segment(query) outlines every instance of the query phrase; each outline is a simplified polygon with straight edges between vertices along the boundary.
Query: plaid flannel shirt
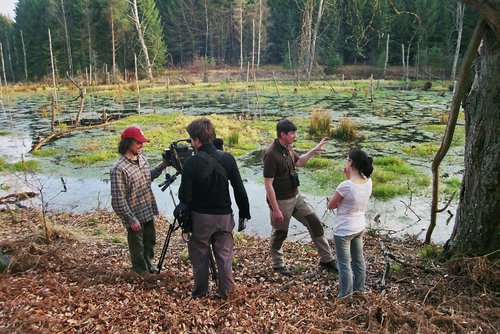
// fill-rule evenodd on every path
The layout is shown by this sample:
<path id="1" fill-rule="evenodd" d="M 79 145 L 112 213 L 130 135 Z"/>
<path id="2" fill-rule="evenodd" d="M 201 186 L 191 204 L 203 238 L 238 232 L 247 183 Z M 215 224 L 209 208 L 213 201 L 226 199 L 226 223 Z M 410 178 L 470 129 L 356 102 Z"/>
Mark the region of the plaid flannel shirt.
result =
<path id="1" fill-rule="evenodd" d="M 149 164 L 144 156 L 139 155 L 136 162 L 122 155 L 110 170 L 111 190 L 112 202 L 111 200 L 112 207 L 115 212 L 121 219 L 126 228 L 135 223 L 143 223 L 152 220 L 154 216 L 159 214 L 157 204 L 151 188 L 151 181 L 161 175 L 164 168 L 160 165 L 152 169 L 149 168 Z"/>

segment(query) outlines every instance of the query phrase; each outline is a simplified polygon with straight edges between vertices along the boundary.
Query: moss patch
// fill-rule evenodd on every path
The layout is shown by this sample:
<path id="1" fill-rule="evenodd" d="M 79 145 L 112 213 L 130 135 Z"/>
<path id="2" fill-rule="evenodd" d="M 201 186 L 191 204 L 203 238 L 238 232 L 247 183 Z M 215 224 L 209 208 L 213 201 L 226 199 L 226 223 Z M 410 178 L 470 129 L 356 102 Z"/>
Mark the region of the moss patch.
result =
<path id="1" fill-rule="evenodd" d="M 64 152 L 64 150 L 60 149 L 40 149 L 42 150 L 38 150 L 31 152 L 32 155 L 38 157 L 44 157 L 53 156 Z"/>
<path id="2" fill-rule="evenodd" d="M 105 161 L 106 161 L 112 158 L 116 158 L 118 154 L 107 151 L 101 150 L 100 151 L 88 153 L 81 155 L 75 156 L 68 159 L 72 163 L 80 165 L 90 165 L 98 162 Z"/>
<path id="3" fill-rule="evenodd" d="M 30 173 L 35 172 L 40 170 L 41 166 L 39 162 L 35 160 L 21 161 L 20 161 L 13 163 L 9 163 L 2 158 L 0 158 L 0 171 L 9 172 L 25 172 Z"/>

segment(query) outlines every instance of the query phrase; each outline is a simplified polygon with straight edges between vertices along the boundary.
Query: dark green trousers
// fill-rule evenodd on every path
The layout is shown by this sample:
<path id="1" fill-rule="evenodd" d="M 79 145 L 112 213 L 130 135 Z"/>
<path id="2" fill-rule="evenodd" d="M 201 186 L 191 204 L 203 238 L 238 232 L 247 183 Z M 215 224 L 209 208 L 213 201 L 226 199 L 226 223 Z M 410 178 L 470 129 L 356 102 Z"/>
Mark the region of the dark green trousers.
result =
<path id="1" fill-rule="evenodd" d="M 154 255 L 154 247 L 156 243 L 156 234 L 154 220 L 152 220 L 145 223 L 141 223 L 142 229 L 139 231 L 134 231 L 130 228 L 127 229 L 128 233 L 127 237 L 132 265 L 133 269 L 136 273 L 141 274 L 152 271 L 154 267 L 152 263 Z"/>

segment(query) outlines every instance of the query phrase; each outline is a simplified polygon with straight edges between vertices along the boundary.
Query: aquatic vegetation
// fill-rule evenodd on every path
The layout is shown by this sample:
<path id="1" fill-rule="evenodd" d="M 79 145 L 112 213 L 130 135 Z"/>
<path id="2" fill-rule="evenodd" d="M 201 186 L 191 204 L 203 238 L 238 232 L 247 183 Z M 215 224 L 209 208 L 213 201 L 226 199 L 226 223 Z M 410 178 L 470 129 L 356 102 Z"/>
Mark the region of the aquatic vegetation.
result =
<path id="1" fill-rule="evenodd" d="M 377 199 L 386 200 L 399 196 L 407 194 L 409 192 L 407 187 L 399 184 L 394 184 L 390 183 L 386 184 L 379 184 L 374 181 L 373 184 L 372 196 Z"/>
<path id="2" fill-rule="evenodd" d="M 228 139 L 227 145 L 231 147 L 238 145 L 239 141 L 239 133 L 237 132 L 233 132 L 229 134 Z"/>
<path id="3" fill-rule="evenodd" d="M 461 187 L 462 180 L 461 179 L 457 177 L 452 177 L 454 178 L 449 178 L 444 180 L 443 183 L 444 183 L 444 187 L 442 190 L 442 192 L 448 195 L 450 195 L 454 193 L 455 192 L 459 192 Z"/>
<path id="4" fill-rule="evenodd" d="M 55 149 L 51 148 L 49 149 L 42 149 L 31 152 L 32 155 L 38 157 L 47 157 L 56 155 L 64 152 L 64 150 L 62 149 Z"/>
<path id="5" fill-rule="evenodd" d="M 11 131 L 5 130 L 0 130 L 0 136 L 6 136 L 11 134 Z"/>
<path id="6" fill-rule="evenodd" d="M 333 163 L 331 159 L 319 157 L 313 157 L 308 161 L 304 167 L 309 168 L 320 168 L 333 167 Z"/>
<path id="7" fill-rule="evenodd" d="M 69 162 L 80 165 L 90 165 L 98 162 L 110 160 L 111 158 L 115 158 L 117 157 L 117 153 L 115 153 L 103 150 L 87 153 L 80 155 L 74 156 L 69 158 Z"/>
<path id="8" fill-rule="evenodd" d="M 12 163 L 10 163 L 6 161 L 2 158 L 0 156 L 0 172 L 19 172 L 32 173 L 40 170 L 41 166 L 41 162 L 34 160 L 20 161 Z"/>
<path id="9" fill-rule="evenodd" d="M 338 126 L 334 128 L 331 132 L 332 137 L 346 141 L 349 141 L 357 139 L 359 137 L 356 124 L 346 117 L 341 117 L 343 118 L 340 118 Z"/>
<path id="10" fill-rule="evenodd" d="M 435 155 L 439 148 L 439 145 L 433 144 L 416 144 L 418 145 L 407 146 L 402 148 L 402 151 L 408 154 L 413 156 L 426 157 L 431 157 Z"/>
<path id="11" fill-rule="evenodd" d="M 314 110 L 310 118 L 309 132 L 314 135 L 315 134 L 329 135 L 331 126 L 331 115 L 327 112 L 323 110 Z"/>

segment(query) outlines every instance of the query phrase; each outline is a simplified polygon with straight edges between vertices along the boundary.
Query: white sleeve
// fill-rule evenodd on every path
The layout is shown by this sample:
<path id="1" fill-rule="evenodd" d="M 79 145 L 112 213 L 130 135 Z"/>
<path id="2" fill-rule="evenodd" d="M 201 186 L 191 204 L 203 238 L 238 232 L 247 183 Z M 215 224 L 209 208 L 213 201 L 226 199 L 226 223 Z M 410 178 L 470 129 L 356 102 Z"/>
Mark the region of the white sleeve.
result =
<path id="1" fill-rule="evenodd" d="M 337 186 L 336 191 L 344 198 L 350 193 L 351 189 L 351 188 L 348 182 L 347 181 L 343 181 Z"/>

